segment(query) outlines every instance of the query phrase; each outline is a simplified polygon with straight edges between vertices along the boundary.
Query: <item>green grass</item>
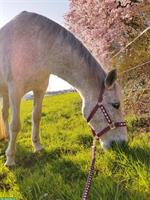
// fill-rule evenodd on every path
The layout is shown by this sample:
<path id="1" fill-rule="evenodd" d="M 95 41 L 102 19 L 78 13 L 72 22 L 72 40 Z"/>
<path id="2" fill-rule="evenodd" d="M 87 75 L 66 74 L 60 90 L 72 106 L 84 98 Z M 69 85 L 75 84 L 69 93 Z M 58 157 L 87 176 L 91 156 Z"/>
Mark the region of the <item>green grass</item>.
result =
<path id="1" fill-rule="evenodd" d="M 21 111 L 22 129 L 18 136 L 16 160 L 17 166 L 11 169 L 7 168 L 3 165 L 5 158 L 4 152 L 7 146 L 5 142 L 0 142 L 0 197 L 16 197 L 17 200 L 80 200 L 82 195 L 86 180 L 91 160 L 91 148 L 92 138 L 89 127 L 83 118 L 80 111 L 81 101 L 78 94 L 73 93 L 44 98 L 44 99 L 40 133 L 44 149 L 40 154 L 33 153 L 33 148 L 30 141 L 31 135 L 31 123 L 32 101 L 23 101 L 22 104 Z M 98 144 L 97 150 L 97 159 L 95 168 L 95 172 L 90 193 L 90 200 L 150 200 L 150 133 L 144 133 L 140 134 L 134 130 L 132 133 L 130 118 L 128 118 L 128 123 L 130 124 L 129 143 L 121 147 L 115 145 L 112 149 L 105 153 Z"/>

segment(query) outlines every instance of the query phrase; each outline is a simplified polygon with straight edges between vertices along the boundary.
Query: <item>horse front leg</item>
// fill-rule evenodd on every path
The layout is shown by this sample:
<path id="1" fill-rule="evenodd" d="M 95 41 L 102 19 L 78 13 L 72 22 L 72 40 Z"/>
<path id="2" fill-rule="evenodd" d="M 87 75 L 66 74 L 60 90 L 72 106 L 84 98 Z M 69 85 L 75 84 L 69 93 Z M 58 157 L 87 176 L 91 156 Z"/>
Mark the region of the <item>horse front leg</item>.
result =
<path id="1" fill-rule="evenodd" d="M 15 165 L 15 157 L 16 145 L 16 141 L 18 133 L 19 132 L 21 127 L 20 118 L 20 108 L 21 96 L 17 90 L 11 88 L 9 92 L 9 97 L 11 112 L 11 120 L 9 128 L 9 135 L 10 137 L 8 147 L 6 151 L 6 160 L 5 165 L 7 166 L 11 166 Z"/>
<path id="2" fill-rule="evenodd" d="M 43 91 L 34 91 L 34 107 L 32 115 L 32 143 L 36 152 L 40 151 L 42 148 L 40 141 L 39 132 L 40 121 L 41 119 L 42 104 L 45 92 L 45 90 Z"/>
<path id="3" fill-rule="evenodd" d="M 9 139 L 9 126 L 8 122 L 9 110 L 9 99 L 8 94 L 4 94 L 6 95 L 3 95 L 3 100 L 2 113 L 2 117 L 4 124 L 5 131 L 5 135 L 6 139 L 10 140 Z"/>

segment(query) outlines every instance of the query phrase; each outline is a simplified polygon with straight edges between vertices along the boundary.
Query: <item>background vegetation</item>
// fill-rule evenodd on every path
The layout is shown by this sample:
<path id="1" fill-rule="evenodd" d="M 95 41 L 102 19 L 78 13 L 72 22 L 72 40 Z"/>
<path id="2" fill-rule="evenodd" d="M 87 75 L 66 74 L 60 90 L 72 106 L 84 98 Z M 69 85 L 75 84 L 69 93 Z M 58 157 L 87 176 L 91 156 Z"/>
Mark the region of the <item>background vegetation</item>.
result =
<path id="1" fill-rule="evenodd" d="M 80 111 L 81 103 L 80 96 L 76 93 L 69 93 L 45 98 L 43 105 L 42 119 L 41 124 L 41 136 L 44 149 L 41 153 L 33 153 L 33 149 L 31 145 L 30 137 L 31 131 L 31 118 L 32 102 L 31 100 L 22 102 L 21 112 L 22 128 L 17 141 L 17 153 L 16 158 L 17 166 L 9 169 L 4 166 L 5 157 L 4 153 L 7 145 L 7 143 L 3 141 L 0 142 L 0 197 L 16 197 L 17 200 L 80 200 L 85 184 L 91 160 L 91 150 L 92 138 L 90 130 L 87 124 L 83 118 Z M 132 116 L 127 116 L 128 127 L 129 131 L 129 144 L 121 147 L 114 144 L 113 148 L 107 152 L 104 152 L 98 144 L 97 147 L 97 158 L 94 177 L 90 194 L 90 200 L 146 200 L 150 199 L 150 133 L 140 129 L 142 126 L 142 121 L 138 120 Z"/>
<path id="2" fill-rule="evenodd" d="M 125 112 L 130 114 L 132 113 L 137 116 L 150 120 L 150 108 L 149 104 L 150 100 L 150 0 L 78 0 L 70 0 L 70 8 L 65 17 L 67 26 L 88 48 L 102 64 L 106 71 L 112 68 L 116 68 L 118 71 L 120 82 L 125 94 L 124 98 Z M 144 30 L 145 32 L 141 34 Z"/>

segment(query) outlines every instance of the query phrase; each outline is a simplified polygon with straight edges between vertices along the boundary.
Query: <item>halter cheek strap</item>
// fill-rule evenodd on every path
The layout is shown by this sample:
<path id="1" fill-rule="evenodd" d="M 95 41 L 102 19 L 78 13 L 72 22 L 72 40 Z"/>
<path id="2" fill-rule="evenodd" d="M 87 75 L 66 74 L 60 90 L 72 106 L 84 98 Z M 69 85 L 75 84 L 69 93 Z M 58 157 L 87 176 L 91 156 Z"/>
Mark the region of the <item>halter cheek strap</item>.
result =
<path id="1" fill-rule="evenodd" d="M 103 115 L 106 120 L 108 124 L 108 126 L 107 126 L 99 132 L 97 134 L 94 128 L 90 126 L 94 137 L 96 137 L 98 139 L 104 134 L 108 132 L 109 130 L 113 130 L 113 129 L 126 126 L 126 123 L 124 122 L 113 122 L 109 115 L 104 106 L 101 102 L 102 102 L 102 95 L 100 95 L 98 99 L 98 102 L 97 103 L 92 110 L 87 119 L 88 124 L 94 116 L 95 114 L 98 110 L 99 108 L 100 110 L 103 114 Z"/>

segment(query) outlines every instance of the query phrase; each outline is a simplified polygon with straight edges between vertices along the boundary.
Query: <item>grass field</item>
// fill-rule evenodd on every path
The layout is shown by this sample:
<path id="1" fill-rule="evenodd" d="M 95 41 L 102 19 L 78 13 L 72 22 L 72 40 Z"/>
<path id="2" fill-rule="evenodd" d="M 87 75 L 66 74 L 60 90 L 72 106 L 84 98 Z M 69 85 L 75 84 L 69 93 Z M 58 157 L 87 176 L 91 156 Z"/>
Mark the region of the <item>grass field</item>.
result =
<path id="1" fill-rule="evenodd" d="M 45 98 L 43 105 L 42 119 L 40 133 L 41 131 L 42 142 L 44 149 L 41 153 L 35 154 L 30 140 L 31 134 L 31 119 L 32 101 L 23 101 L 22 104 L 21 111 L 22 129 L 18 137 L 17 144 L 17 151 L 16 160 L 17 166 L 11 169 L 6 168 L 3 164 L 6 156 L 4 154 L 7 144 L 1 141 L 0 144 L 0 197 L 14 197 L 18 200 L 80 200 L 86 180 L 91 160 L 91 148 L 92 138 L 89 127 L 83 118 L 80 111 L 81 103 L 79 95 L 75 93 L 69 93 Z M 98 144 L 97 150 L 97 158 L 94 177 L 90 193 L 90 200 L 150 200 L 150 133 L 138 133 L 132 125 L 134 120 L 132 117 L 128 117 L 129 130 L 129 142 L 127 146 L 121 147 L 117 146 L 105 153 Z"/>

